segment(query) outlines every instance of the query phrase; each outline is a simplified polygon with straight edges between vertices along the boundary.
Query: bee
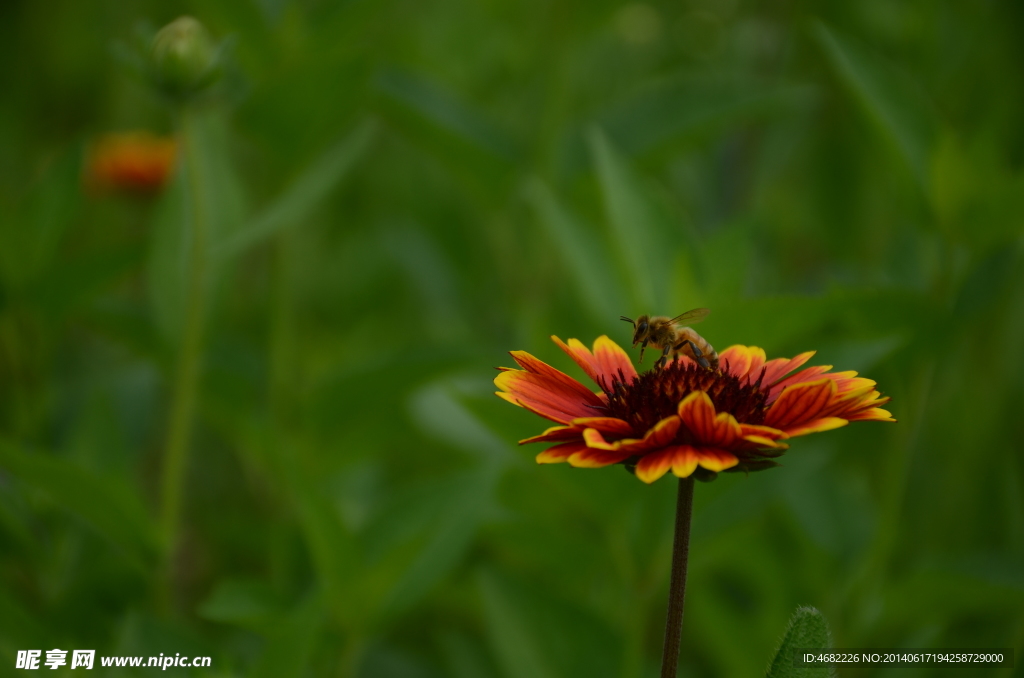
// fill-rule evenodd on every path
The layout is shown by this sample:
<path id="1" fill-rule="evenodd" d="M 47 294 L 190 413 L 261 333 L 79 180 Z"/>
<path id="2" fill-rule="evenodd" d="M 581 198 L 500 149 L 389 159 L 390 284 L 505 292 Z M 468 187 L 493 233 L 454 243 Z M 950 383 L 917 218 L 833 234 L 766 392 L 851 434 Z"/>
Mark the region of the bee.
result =
<path id="1" fill-rule="evenodd" d="M 662 350 L 662 354 L 655 366 L 659 368 L 664 367 L 671 353 L 673 359 L 680 353 L 687 355 L 704 368 L 717 370 L 719 365 L 718 354 L 710 344 L 692 329 L 684 324 L 694 324 L 703 320 L 711 312 L 706 308 L 696 308 L 673 318 L 658 316 L 641 315 L 635 321 L 622 315 L 620 319 L 634 325 L 633 346 L 641 345 L 640 362 L 642 362 L 645 348 L 649 345 Z"/>

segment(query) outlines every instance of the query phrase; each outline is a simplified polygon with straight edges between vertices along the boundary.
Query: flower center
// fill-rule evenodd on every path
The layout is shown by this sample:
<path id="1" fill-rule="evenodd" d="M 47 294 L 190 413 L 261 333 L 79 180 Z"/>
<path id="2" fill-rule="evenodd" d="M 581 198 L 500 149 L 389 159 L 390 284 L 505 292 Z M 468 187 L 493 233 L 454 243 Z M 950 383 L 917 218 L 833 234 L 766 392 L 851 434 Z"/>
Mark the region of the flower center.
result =
<path id="1" fill-rule="evenodd" d="M 762 391 L 760 378 L 754 383 L 743 384 L 737 377 L 720 370 L 708 370 L 688 361 L 674 360 L 661 369 L 653 369 L 641 374 L 630 385 L 615 379 L 613 391 L 608 392 L 608 415 L 628 421 L 636 431 L 646 431 L 660 420 L 676 413 L 679 402 L 694 390 L 706 391 L 717 412 L 730 412 L 740 423 L 761 424 L 764 419 L 767 391 Z"/>

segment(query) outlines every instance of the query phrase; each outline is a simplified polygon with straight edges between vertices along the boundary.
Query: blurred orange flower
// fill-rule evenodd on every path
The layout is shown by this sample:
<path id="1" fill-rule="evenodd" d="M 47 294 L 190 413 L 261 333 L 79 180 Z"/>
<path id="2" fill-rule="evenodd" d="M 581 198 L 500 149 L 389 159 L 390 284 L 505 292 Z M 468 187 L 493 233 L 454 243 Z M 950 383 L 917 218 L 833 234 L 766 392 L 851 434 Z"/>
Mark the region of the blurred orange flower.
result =
<path id="1" fill-rule="evenodd" d="M 594 468 L 623 463 L 644 482 L 651 483 L 670 470 L 677 476 L 710 480 L 721 471 L 757 471 L 777 465 L 773 460 L 789 447 L 782 440 L 841 427 L 858 420 L 895 421 L 881 406 L 890 400 L 875 389 L 875 382 L 852 371 L 830 373 L 831 366 L 816 366 L 799 370 L 814 354 L 808 351 L 792 359 L 778 358 L 769 361 L 761 348 L 735 345 L 720 353 L 720 370 L 706 369 L 683 355 L 659 369 L 638 375 L 627 353 L 605 335 L 597 339 L 592 351 L 577 340 L 552 338 L 602 389 L 597 394 L 568 375 L 519 350 L 510 353 L 523 370 L 504 368 L 495 381 L 500 398 L 560 424 L 519 443 L 541 442 L 558 443 L 537 455 L 538 463 L 567 462 L 575 467 Z"/>
<path id="2" fill-rule="evenodd" d="M 89 189 L 101 192 L 122 192 L 144 194 L 155 193 L 163 187 L 172 173 L 177 153 L 177 141 L 171 137 L 157 136 L 144 130 L 104 135 L 92 145 L 87 157 L 84 180 Z"/>

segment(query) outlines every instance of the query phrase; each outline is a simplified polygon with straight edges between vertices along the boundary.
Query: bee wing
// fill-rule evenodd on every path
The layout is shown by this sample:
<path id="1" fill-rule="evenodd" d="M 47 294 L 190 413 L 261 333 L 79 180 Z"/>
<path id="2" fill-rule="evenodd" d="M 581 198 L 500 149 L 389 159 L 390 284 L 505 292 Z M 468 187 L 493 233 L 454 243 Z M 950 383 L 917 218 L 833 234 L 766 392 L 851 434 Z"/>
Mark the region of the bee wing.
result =
<path id="1" fill-rule="evenodd" d="M 684 325 L 690 325 L 695 324 L 705 319 L 709 315 L 710 310 L 706 308 L 695 308 L 671 319 L 671 322 Z"/>

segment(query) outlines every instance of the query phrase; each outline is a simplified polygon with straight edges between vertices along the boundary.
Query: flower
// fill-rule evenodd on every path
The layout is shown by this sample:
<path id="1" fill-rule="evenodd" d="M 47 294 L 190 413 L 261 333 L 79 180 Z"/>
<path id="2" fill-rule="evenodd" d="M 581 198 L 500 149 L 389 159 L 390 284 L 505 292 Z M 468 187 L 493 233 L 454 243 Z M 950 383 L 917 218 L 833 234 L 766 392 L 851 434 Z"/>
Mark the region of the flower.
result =
<path id="1" fill-rule="evenodd" d="M 789 448 L 784 439 L 837 428 L 859 420 L 896 421 L 881 406 L 890 401 L 875 389 L 875 382 L 852 371 L 830 373 L 831 366 L 813 366 L 799 370 L 815 352 L 767 361 L 763 348 L 734 345 L 720 353 L 720 369 L 710 370 L 681 355 L 662 368 L 638 374 L 625 351 L 605 335 L 595 341 L 593 351 L 574 338 L 566 344 L 557 337 L 551 337 L 601 389 L 597 394 L 576 380 L 521 350 L 510 353 L 522 370 L 504 367 L 494 381 L 499 397 L 559 424 L 519 443 L 557 443 L 536 456 L 538 463 L 567 462 L 576 467 L 595 468 L 622 463 L 646 483 L 652 483 L 670 470 L 677 476 L 711 480 L 721 471 L 758 471 L 778 465 L 773 459 Z"/>
<path id="2" fill-rule="evenodd" d="M 85 184 L 94 190 L 105 191 L 120 191 L 138 193 L 152 193 L 162 188 L 171 174 L 177 152 L 177 142 L 172 138 L 158 136 L 142 131 L 104 135 L 93 145 L 88 155 L 85 172 Z"/>

